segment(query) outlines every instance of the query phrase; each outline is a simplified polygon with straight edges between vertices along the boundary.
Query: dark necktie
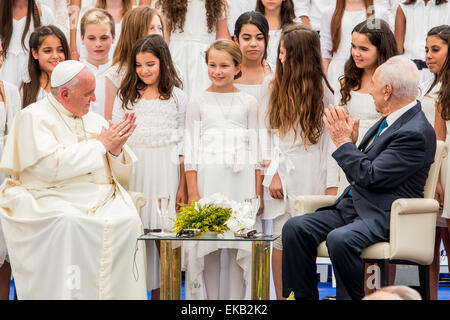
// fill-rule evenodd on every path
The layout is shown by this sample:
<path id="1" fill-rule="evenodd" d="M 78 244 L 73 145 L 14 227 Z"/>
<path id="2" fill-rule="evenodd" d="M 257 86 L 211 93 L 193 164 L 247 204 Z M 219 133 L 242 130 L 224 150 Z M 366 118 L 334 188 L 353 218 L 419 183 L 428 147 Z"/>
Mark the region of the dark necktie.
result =
<path id="1" fill-rule="evenodd" d="M 386 119 L 387 118 L 384 118 L 380 125 L 376 135 L 373 141 L 371 142 L 374 143 L 377 138 L 378 138 L 380 134 L 388 125 Z M 351 188 L 348 192 L 348 195 L 351 196 L 352 196 L 352 190 Z"/>

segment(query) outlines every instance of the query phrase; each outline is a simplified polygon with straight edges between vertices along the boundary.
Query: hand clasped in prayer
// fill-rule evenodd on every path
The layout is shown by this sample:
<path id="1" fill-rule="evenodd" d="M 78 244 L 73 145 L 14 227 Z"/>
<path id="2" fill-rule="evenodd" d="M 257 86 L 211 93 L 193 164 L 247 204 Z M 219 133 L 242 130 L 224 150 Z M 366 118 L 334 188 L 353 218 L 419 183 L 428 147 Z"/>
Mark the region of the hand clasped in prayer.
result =
<path id="1" fill-rule="evenodd" d="M 337 148 L 348 142 L 356 143 L 358 136 L 359 124 L 360 120 L 359 118 L 354 121 L 351 118 L 341 107 L 330 105 L 328 109 L 325 109 L 325 114 L 323 118 L 324 123 L 328 131 L 333 142 Z"/>
<path id="2" fill-rule="evenodd" d="M 117 157 L 120 154 L 123 146 L 134 131 L 136 127 L 135 121 L 136 117 L 134 113 L 126 113 L 122 119 L 118 123 L 114 124 L 112 121 L 108 121 L 109 123 L 109 127 L 107 130 L 104 126 L 98 138 L 99 141 L 102 142 L 107 152 L 109 152 Z"/>

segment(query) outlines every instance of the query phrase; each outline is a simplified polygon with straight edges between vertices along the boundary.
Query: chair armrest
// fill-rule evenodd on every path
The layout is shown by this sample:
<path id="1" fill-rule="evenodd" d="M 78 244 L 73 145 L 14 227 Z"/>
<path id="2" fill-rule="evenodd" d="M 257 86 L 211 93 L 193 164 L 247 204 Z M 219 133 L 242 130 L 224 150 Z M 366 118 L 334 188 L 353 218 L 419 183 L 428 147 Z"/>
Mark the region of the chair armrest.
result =
<path id="1" fill-rule="evenodd" d="M 424 265 L 430 265 L 434 256 L 436 221 L 439 209 L 439 203 L 433 199 L 416 198 L 407 199 L 404 198 L 395 200 L 391 207 L 390 230 L 390 259 L 406 260 L 418 263 Z"/>
<path id="2" fill-rule="evenodd" d="M 140 212 L 140 209 L 145 206 L 147 201 L 146 200 L 145 196 L 141 193 L 140 192 L 128 191 L 128 193 L 133 201 L 134 204 L 138 212 Z"/>
<path id="3" fill-rule="evenodd" d="M 293 207 L 298 213 L 298 215 L 315 212 L 319 208 L 327 206 L 334 204 L 338 197 L 331 195 L 309 195 L 305 196 L 301 195 L 294 198 L 293 203 Z"/>

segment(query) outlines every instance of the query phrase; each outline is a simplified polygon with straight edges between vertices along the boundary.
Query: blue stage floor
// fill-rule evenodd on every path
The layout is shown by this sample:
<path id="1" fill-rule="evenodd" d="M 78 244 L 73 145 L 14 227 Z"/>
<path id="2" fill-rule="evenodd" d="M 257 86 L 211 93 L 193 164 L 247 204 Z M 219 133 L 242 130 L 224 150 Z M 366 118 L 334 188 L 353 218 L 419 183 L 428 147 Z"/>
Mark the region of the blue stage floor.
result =
<path id="1" fill-rule="evenodd" d="M 326 296 L 336 296 L 336 289 L 332 287 L 332 282 L 322 282 L 318 284 L 319 292 L 319 298 L 321 299 Z M 440 283 L 438 293 L 438 300 L 450 300 L 450 283 Z M 14 300 L 13 292 L 14 288 L 14 282 L 12 279 L 11 284 L 11 291 L 10 300 Z M 181 295 L 182 300 L 185 300 L 184 281 L 182 283 L 182 290 Z M 148 299 L 151 299 L 151 293 L 149 290 L 148 295 Z"/>

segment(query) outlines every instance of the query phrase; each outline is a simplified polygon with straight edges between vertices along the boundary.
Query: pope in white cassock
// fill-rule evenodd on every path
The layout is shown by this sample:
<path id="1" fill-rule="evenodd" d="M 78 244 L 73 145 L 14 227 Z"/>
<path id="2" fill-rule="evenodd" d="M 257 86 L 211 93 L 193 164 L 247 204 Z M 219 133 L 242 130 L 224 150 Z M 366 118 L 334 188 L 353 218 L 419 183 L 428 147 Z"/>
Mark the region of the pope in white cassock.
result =
<path id="1" fill-rule="evenodd" d="M 127 184 L 135 157 L 125 143 L 136 127 L 134 114 L 126 114 L 122 120 L 116 124 L 109 123 L 100 116 L 89 111 L 90 102 L 95 100 L 95 77 L 84 65 L 76 61 L 64 61 L 54 69 L 51 79 L 51 94 L 17 113 L 5 146 L 0 165 L 0 170 L 12 176 L 0 187 L 0 216 L 19 299 L 146 299 L 145 256 L 144 243 L 136 240 L 144 231 L 138 214 L 130 197 L 121 185 Z"/>

